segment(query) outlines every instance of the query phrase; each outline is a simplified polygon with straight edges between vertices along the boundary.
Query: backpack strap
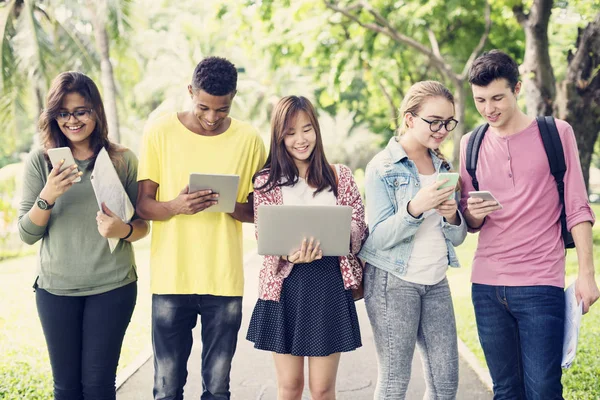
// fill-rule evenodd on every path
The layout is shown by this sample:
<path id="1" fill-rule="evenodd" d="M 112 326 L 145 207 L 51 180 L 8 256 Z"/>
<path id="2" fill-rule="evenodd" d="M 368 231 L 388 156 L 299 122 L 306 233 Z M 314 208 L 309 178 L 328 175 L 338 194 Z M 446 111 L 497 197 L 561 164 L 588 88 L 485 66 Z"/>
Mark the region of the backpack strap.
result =
<path id="1" fill-rule="evenodd" d="M 549 163 L 551 172 L 557 182 L 562 182 L 566 169 L 564 154 L 561 140 L 553 117 L 549 116 L 538 116 L 536 119 Z"/>
<path id="2" fill-rule="evenodd" d="M 566 248 L 571 248 L 575 247 L 571 233 L 567 230 L 565 201 L 564 196 L 564 176 L 566 172 L 566 165 L 562 143 L 553 116 L 538 116 L 536 119 L 549 163 L 551 173 L 555 179 L 562 208 L 560 217 L 563 240 Z"/>
<path id="3" fill-rule="evenodd" d="M 471 177 L 473 186 L 476 191 L 480 190 L 476 175 L 476 171 L 478 159 L 479 150 L 485 134 L 488 128 L 489 124 L 486 123 L 477 127 L 472 133 L 470 137 L 467 145 L 466 156 L 466 167 L 467 171 Z"/>

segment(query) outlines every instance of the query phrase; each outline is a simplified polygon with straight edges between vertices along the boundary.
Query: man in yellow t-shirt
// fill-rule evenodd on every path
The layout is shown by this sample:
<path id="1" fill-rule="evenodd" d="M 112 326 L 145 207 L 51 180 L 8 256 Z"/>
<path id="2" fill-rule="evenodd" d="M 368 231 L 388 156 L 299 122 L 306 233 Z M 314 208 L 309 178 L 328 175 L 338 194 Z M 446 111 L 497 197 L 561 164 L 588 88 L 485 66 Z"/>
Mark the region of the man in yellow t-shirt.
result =
<path id="1" fill-rule="evenodd" d="M 192 84 L 187 87 L 193 103 L 191 110 L 165 115 L 149 123 L 144 133 L 138 173 L 139 189 L 137 212 L 140 217 L 153 221 L 151 251 L 152 325 L 155 370 L 154 399 L 183 399 L 183 389 L 187 376 L 187 363 L 192 347 L 192 330 L 200 314 L 202 329 L 202 357 L 203 399 L 230 399 L 229 376 L 242 316 L 243 275 L 241 222 L 253 222 L 252 177 L 265 163 L 265 147 L 257 131 L 251 125 L 229 117 L 232 101 L 236 93 L 237 73 L 235 66 L 224 58 L 209 57 L 199 63 L 194 72 Z M 218 196 L 209 191 L 187 192 L 190 173 L 232 174 L 240 176 L 235 212 L 230 214 L 203 211 L 218 202 Z"/>

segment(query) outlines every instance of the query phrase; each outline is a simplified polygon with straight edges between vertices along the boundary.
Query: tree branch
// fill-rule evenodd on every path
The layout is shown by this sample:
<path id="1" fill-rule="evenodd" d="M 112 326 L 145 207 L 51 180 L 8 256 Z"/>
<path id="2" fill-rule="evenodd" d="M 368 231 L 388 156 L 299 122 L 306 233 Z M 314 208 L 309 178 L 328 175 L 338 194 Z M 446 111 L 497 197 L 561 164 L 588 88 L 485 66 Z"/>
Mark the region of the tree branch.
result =
<path id="1" fill-rule="evenodd" d="M 383 82 L 382 83 L 383 79 L 381 79 L 377 81 L 377 82 L 380 89 L 386 98 L 387 99 L 390 110 L 390 115 L 392 119 L 392 124 L 394 131 L 398 129 L 398 123 L 397 116 L 396 114 L 397 110 L 392 97 L 388 91 L 387 90 Z"/>
<path id="2" fill-rule="evenodd" d="M 325 1 L 326 7 L 332 10 L 341 14 L 355 22 L 363 28 L 389 36 L 389 34 L 385 31 L 383 27 L 373 24 L 365 23 L 359 20 L 360 19 L 349 11 L 362 7 L 354 6 L 350 9 L 341 8 L 334 4 L 327 1 Z"/>
<path id="3" fill-rule="evenodd" d="M 528 23 L 529 15 L 524 13 L 524 7 L 521 1 L 519 4 L 515 5 L 512 9 L 513 13 L 517 19 L 517 20 L 522 27 L 526 27 L 524 26 Z"/>
<path id="4" fill-rule="evenodd" d="M 459 78 L 461 81 L 465 79 L 471 66 L 476 58 L 484 47 L 490 32 L 492 22 L 491 19 L 491 7 L 489 1 L 486 0 L 485 5 L 485 25 L 484 32 L 480 38 L 480 41 L 474 49 L 466 63 L 461 74 Z"/>
<path id="5" fill-rule="evenodd" d="M 572 57 L 568 64 L 566 80 L 578 84 L 578 86 L 584 86 L 593 80 L 596 76 L 600 74 L 598 67 L 593 65 L 591 61 L 593 54 L 597 54 L 600 49 L 600 39 L 598 39 L 597 33 L 600 32 L 600 13 L 598 13 L 593 21 L 588 24 L 584 29 L 579 31 L 577 42 L 577 48 L 575 53 Z"/>
<path id="6" fill-rule="evenodd" d="M 351 8 L 354 10 L 359 10 L 363 9 L 369 12 L 375 19 L 378 24 L 366 23 L 361 21 L 358 16 L 352 14 L 348 8 L 343 8 L 328 0 L 324 0 L 325 6 L 333 11 L 338 12 L 355 22 L 364 28 L 380 33 L 389 37 L 396 42 L 402 44 L 407 45 L 418 51 L 426 56 L 447 76 L 451 79 L 456 81 L 458 78 L 457 74 L 453 71 L 451 66 L 442 58 L 438 57 L 433 51 L 417 41 L 400 33 L 390 25 L 390 23 L 366 2 L 361 2 Z"/>
<path id="7" fill-rule="evenodd" d="M 429 41 L 430 41 L 433 52 L 439 59 L 443 59 L 442 58 L 439 48 L 439 45 L 434 32 L 430 29 L 428 29 L 428 33 Z"/>

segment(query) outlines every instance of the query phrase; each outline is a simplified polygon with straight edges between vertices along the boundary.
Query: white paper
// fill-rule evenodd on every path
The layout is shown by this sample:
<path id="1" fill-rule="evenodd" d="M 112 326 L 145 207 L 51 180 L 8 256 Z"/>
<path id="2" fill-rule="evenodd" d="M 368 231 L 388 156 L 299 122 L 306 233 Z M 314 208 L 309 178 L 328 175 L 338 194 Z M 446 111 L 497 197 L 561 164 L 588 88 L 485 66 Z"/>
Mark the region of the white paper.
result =
<path id="1" fill-rule="evenodd" d="M 104 148 L 98 154 L 91 177 L 91 181 L 100 210 L 102 210 L 102 203 L 104 203 L 111 211 L 125 222 L 129 222 L 134 214 L 134 208 L 119 178 L 115 168 L 107 152 Z M 112 254 L 120 239 L 116 238 L 108 238 L 108 242 Z"/>
<path id="2" fill-rule="evenodd" d="M 573 282 L 565 291 L 565 319 L 564 332 L 563 355 L 561 364 L 562 368 L 568 369 L 574 360 L 576 354 L 578 337 L 581 322 L 583 301 L 578 304 L 575 294 L 575 285 Z"/>

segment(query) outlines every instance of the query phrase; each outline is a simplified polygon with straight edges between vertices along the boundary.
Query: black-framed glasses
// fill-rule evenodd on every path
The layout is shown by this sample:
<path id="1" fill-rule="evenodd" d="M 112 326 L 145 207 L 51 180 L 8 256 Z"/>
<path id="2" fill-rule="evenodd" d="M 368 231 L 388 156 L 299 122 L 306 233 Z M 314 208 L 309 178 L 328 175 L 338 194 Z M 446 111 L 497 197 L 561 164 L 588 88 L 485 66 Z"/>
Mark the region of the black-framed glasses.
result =
<path id="1" fill-rule="evenodd" d="M 67 122 L 72 115 L 76 119 L 81 122 L 87 122 L 91 117 L 93 110 L 91 109 L 79 109 L 71 113 L 63 111 L 58 113 L 55 119 L 60 122 Z"/>
<path id="2" fill-rule="evenodd" d="M 450 132 L 455 129 L 459 121 L 453 118 L 446 120 L 428 120 L 421 117 L 415 114 L 413 114 L 421 119 L 425 122 L 429 124 L 430 129 L 432 132 L 436 132 L 440 131 L 442 127 L 445 127 L 446 131 Z"/>

